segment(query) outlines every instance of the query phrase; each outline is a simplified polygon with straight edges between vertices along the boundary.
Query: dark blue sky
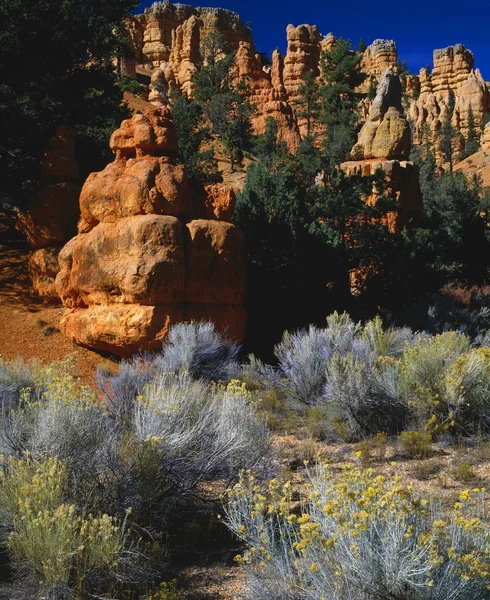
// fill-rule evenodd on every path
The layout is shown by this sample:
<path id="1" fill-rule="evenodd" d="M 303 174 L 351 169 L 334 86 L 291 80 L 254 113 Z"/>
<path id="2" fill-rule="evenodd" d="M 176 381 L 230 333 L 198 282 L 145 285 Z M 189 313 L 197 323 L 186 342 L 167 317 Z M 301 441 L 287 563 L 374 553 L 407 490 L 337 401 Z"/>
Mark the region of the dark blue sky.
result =
<path id="1" fill-rule="evenodd" d="M 334 1 L 306 0 L 216 0 L 189 1 L 181 0 L 184 4 L 227 8 L 240 14 L 244 22 L 252 21 L 254 38 L 259 51 L 271 52 L 276 46 L 285 51 L 285 28 L 290 23 L 296 25 L 304 23 L 316 24 L 324 35 L 331 31 L 338 37 L 350 38 L 355 45 L 362 36 L 368 45 L 376 38 L 395 39 L 401 60 L 407 60 L 411 72 L 417 73 L 420 68 L 426 65 L 432 66 L 432 50 L 461 42 L 475 53 L 475 67 L 479 67 L 485 79 L 490 80 L 490 0 L 445 0 L 401 0 L 394 2 L 355 0 Z M 151 5 L 151 1 L 142 2 L 142 8 Z"/>

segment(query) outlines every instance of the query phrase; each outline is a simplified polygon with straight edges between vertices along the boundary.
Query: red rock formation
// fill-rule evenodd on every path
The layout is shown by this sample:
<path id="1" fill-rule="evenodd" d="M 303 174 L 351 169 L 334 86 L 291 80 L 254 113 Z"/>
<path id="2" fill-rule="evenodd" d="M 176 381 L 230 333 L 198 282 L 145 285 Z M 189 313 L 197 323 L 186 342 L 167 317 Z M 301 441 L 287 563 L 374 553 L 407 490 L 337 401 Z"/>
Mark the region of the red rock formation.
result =
<path id="1" fill-rule="evenodd" d="M 130 31 L 140 30 L 139 35 L 133 35 L 135 42 L 135 53 L 136 59 L 142 70 L 146 67 L 150 70 L 170 60 L 173 33 L 181 26 L 192 17 L 197 19 L 201 39 L 212 32 L 220 31 L 230 49 L 237 49 L 240 41 L 251 41 L 251 32 L 243 23 L 237 14 L 221 8 L 197 8 L 183 4 L 174 4 L 166 2 L 156 2 L 142 14 L 135 17 L 139 27 L 131 26 Z"/>
<path id="2" fill-rule="evenodd" d="M 250 101 L 255 108 L 252 123 L 255 135 L 259 135 L 264 132 L 267 118 L 272 116 L 278 124 L 278 140 L 286 142 L 291 151 L 295 151 L 299 147 L 300 137 L 296 119 L 292 107 L 288 102 L 281 71 L 282 61 L 278 51 L 274 52 L 270 72 L 265 72 L 261 67 L 259 59 L 252 44 L 248 42 L 241 42 L 235 60 L 237 80 L 244 79 L 249 85 L 251 92 Z"/>
<path id="3" fill-rule="evenodd" d="M 422 140 L 424 128 L 428 126 L 433 140 L 438 130 L 449 115 L 450 97 L 454 96 L 455 106 L 451 121 L 465 137 L 468 131 L 468 114 L 471 106 L 476 128 L 482 128 L 483 118 L 490 108 L 490 90 L 478 70 L 473 71 L 474 61 L 473 54 L 460 43 L 447 48 L 434 51 L 434 66 L 432 72 L 422 68 L 419 74 L 419 83 L 417 87 L 421 93 L 410 100 L 409 117 L 414 125 L 414 139 L 419 144 Z"/>
<path id="4" fill-rule="evenodd" d="M 377 88 L 377 94 L 370 109 L 369 118 L 359 133 L 358 140 L 351 153 L 353 160 L 342 164 L 341 168 L 348 175 L 358 175 L 367 176 L 372 175 L 378 170 L 385 172 L 387 192 L 399 205 L 399 212 L 387 215 L 386 222 L 390 231 L 394 232 L 400 230 L 410 218 L 419 216 L 422 212 L 422 200 L 417 169 L 414 164 L 404 159 L 409 156 L 411 140 L 408 122 L 404 117 L 401 105 L 401 86 L 399 78 L 390 66 L 385 72 Z M 378 194 L 374 193 L 368 202 L 375 202 Z"/>
<path id="5" fill-rule="evenodd" d="M 200 28 L 198 18 L 193 15 L 189 19 L 172 31 L 172 41 L 171 52 L 169 58 L 169 65 L 173 73 L 174 78 L 178 87 L 184 94 L 191 95 L 194 88 L 193 77 L 196 72 L 201 61 L 200 46 Z"/>
<path id="6" fill-rule="evenodd" d="M 320 34 L 317 26 L 303 25 L 296 27 L 292 25 L 288 25 L 287 30 L 287 53 L 284 62 L 283 81 L 290 102 L 294 102 L 299 97 L 299 90 L 303 83 L 306 75 L 310 70 L 316 77 L 319 73 L 320 51 Z"/>
<path id="7" fill-rule="evenodd" d="M 184 320 L 212 320 L 237 341 L 244 337 L 245 315 L 242 307 L 246 289 L 246 257 L 244 237 L 234 225 L 220 220 L 192 220 L 185 225 L 181 219 L 210 214 L 214 219 L 229 217 L 235 198 L 231 191 L 212 186 L 203 191 L 202 198 L 193 201 L 184 167 L 170 162 L 177 151 L 177 142 L 170 109 L 163 106 L 124 122 L 111 138 L 111 147 L 117 158 L 101 172 L 92 174 L 84 185 L 80 199 L 82 216 L 79 223 L 79 234 L 64 247 L 59 257 L 60 272 L 56 281 L 58 292 L 67 310 L 60 323 L 61 332 L 79 344 L 125 356 L 138 350 L 158 348 L 172 323 Z"/>
<path id="8" fill-rule="evenodd" d="M 376 39 L 370 46 L 368 46 L 364 53 L 362 64 L 362 71 L 370 76 L 374 76 L 377 82 L 381 79 L 381 77 L 389 67 L 396 67 L 398 59 L 398 55 L 395 42 L 391 40 Z"/>

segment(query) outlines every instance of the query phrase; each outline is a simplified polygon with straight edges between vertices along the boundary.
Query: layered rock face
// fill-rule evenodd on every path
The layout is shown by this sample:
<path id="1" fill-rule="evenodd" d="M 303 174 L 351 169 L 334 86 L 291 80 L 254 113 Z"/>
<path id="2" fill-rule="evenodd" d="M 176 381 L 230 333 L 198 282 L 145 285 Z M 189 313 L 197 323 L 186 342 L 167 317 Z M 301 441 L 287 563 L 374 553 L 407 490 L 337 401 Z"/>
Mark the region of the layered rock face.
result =
<path id="1" fill-rule="evenodd" d="M 422 202 L 417 167 L 407 159 L 410 153 L 411 139 L 409 123 L 404 116 L 401 104 L 401 84 L 398 76 L 390 66 L 382 77 L 377 89 L 377 93 L 370 110 L 369 117 L 359 133 L 358 140 L 351 153 L 352 160 L 341 165 L 342 170 L 349 175 L 370 176 L 380 169 L 386 174 L 387 192 L 396 201 L 400 208 L 399 212 L 387 215 L 387 224 L 391 232 L 398 231 L 412 217 L 422 214 Z M 374 193 L 368 201 L 376 201 L 377 197 Z"/>
<path id="2" fill-rule="evenodd" d="M 170 60 L 173 33 L 193 16 L 198 21 L 201 38 L 212 32 L 217 31 L 222 34 L 230 48 L 237 49 L 240 41 L 251 41 L 251 32 L 243 23 L 238 15 L 234 12 L 219 8 L 198 8 L 183 4 L 173 4 L 167 1 L 153 3 L 150 8 L 145 9 L 144 13 L 135 17 L 136 23 L 132 25 L 132 30 L 138 32 L 133 36 L 136 61 L 142 67 L 152 69 Z"/>
<path id="3" fill-rule="evenodd" d="M 393 40 L 376 39 L 370 46 L 368 46 L 364 53 L 362 64 L 362 71 L 368 75 L 374 76 L 378 82 L 381 77 L 389 67 L 396 67 L 398 60 L 398 55 L 396 45 Z"/>
<path id="4" fill-rule="evenodd" d="M 17 228 L 24 233 L 30 246 L 33 250 L 29 258 L 28 266 L 34 290 L 41 298 L 52 301 L 60 301 L 54 284 L 58 268 L 58 257 L 61 247 L 75 234 L 79 213 L 78 201 L 80 190 L 78 183 L 79 169 L 74 157 L 75 149 L 75 132 L 63 127 L 58 127 L 55 135 L 49 141 L 47 150 L 44 156 L 41 172 L 41 190 L 37 196 L 33 198 L 26 209 L 18 213 Z"/>
<path id="5" fill-rule="evenodd" d="M 58 292 L 67 310 L 60 323 L 61 332 L 79 344 L 126 357 L 139 350 L 159 348 L 171 324 L 185 320 L 210 320 L 236 340 L 244 337 L 245 315 L 242 306 L 246 290 L 246 254 L 243 234 L 233 225 L 218 218 L 229 218 L 234 202 L 234 194 L 210 185 L 199 198 L 194 198 L 189 188 L 185 168 L 171 162 L 177 151 L 177 136 L 170 109 L 162 107 L 124 122 L 112 136 L 110 146 L 117 158 L 101 172 L 92 174 L 84 185 L 80 198 L 81 215 L 76 236 L 66 244 L 59 256 L 60 270 L 56 282 Z"/>
<path id="6" fill-rule="evenodd" d="M 283 80 L 289 101 L 293 103 L 299 96 L 299 90 L 303 83 L 306 75 L 310 70 L 315 76 L 319 76 L 320 48 L 321 37 L 317 26 L 303 25 L 296 26 L 288 25 L 286 32 L 287 38 L 287 52 L 284 61 Z"/>
<path id="7" fill-rule="evenodd" d="M 476 128 L 481 128 L 484 116 L 490 109 L 489 85 L 484 81 L 478 69 L 474 70 L 474 58 L 472 53 L 461 44 L 457 44 L 444 49 L 435 50 L 433 55 L 434 65 L 432 72 L 425 69 L 421 70 L 418 77 L 419 83 L 415 87 L 419 93 L 418 98 L 414 97 L 410 100 L 409 117 L 414 125 L 414 139 L 418 143 L 422 140 L 424 127 L 428 126 L 433 136 L 450 114 L 451 101 L 455 103 L 452 118 L 453 125 L 466 137 L 468 132 L 468 118 L 471 107 Z"/>
<path id="8" fill-rule="evenodd" d="M 260 57 L 255 52 L 253 44 L 246 42 L 241 42 L 235 59 L 236 71 L 236 76 L 238 80 L 244 79 L 249 85 L 251 92 L 250 101 L 256 109 L 252 118 L 252 123 L 255 135 L 264 133 L 267 116 L 275 118 L 278 125 L 278 139 L 287 143 L 290 150 L 294 152 L 300 144 L 299 130 L 293 109 L 288 99 L 283 80 L 283 68 L 281 55 L 277 50 L 273 53 L 271 70 L 267 71 L 261 68 Z"/>

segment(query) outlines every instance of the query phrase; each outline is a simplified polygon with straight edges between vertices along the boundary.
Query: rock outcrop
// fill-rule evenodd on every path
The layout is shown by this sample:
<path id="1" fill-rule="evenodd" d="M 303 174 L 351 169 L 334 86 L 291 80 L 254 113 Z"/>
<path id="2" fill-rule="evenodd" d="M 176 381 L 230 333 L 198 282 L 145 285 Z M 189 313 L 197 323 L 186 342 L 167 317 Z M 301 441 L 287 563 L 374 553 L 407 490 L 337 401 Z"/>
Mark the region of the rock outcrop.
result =
<path id="1" fill-rule="evenodd" d="M 376 96 L 371 107 L 368 119 L 359 133 L 358 140 L 351 153 L 352 160 L 341 165 L 342 170 L 348 175 L 356 175 L 369 176 L 382 169 L 386 177 L 386 190 L 389 196 L 395 200 L 400 208 L 398 212 L 388 214 L 386 219 L 389 230 L 393 232 L 398 231 L 410 218 L 419 216 L 422 212 L 422 202 L 417 167 L 411 162 L 407 160 L 410 152 L 411 140 L 409 124 L 404 116 L 401 104 L 401 84 L 398 76 L 390 66 L 383 75 L 378 86 Z M 368 202 L 375 202 L 378 196 L 374 192 Z"/>
<path id="2" fill-rule="evenodd" d="M 287 28 L 286 32 L 287 36 L 287 52 L 284 60 L 283 81 L 290 102 L 293 103 L 299 96 L 299 89 L 303 84 L 305 76 L 308 72 L 312 72 L 314 76 L 319 76 L 320 48 L 321 37 L 317 26 L 312 26 L 303 24 L 296 27 L 290 24 Z"/>
<path id="3" fill-rule="evenodd" d="M 244 337 L 245 315 L 242 306 L 246 290 L 246 255 L 243 235 L 235 226 L 221 219 L 229 217 L 235 198 L 232 191 L 209 185 L 198 198 L 193 198 L 184 168 L 171 162 L 178 150 L 175 127 L 169 107 L 161 107 L 123 122 L 120 129 L 112 135 L 110 145 L 116 159 L 101 172 L 92 174 L 84 185 L 80 197 L 81 216 L 77 234 L 62 250 L 59 257 L 60 272 L 56 281 L 58 292 L 67 310 L 60 323 L 61 331 L 78 344 L 126 357 L 141 349 L 158 349 L 172 322 L 209 319 L 236 341 Z"/>
<path id="4" fill-rule="evenodd" d="M 251 91 L 249 100 L 255 109 L 252 119 L 253 130 L 257 136 L 264 132 L 267 118 L 272 117 L 276 120 L 278 127 L 278 140 L 286 142 L 290 150 L 294 152 L 298 148 L 300 141 L 300 136 L 296 118 L 292 107 L 289 102 L 283 81 L 282 68 L 282 59 L 279 52 L 275 51 L 272 58 L 272 67 L 268 72 L 261 68 L 260 58 L 255 52 L 253 44 L 249 42 L 241 42 L 235 60 L 237 79 L 246 81 Z"/>
<path id="5" fill-rule="evenodd" d="M 472 53 L 461 44 L 457 44 L 440 50 L 435 50 L 433 56 L 434 64 L 432 72 L 427 69 L 421 69 L 418 78 L 418 85 L 413 86 L 416 92 L 411 99 L 408 114 L 414 126 L 414 139 L 417 144 L 421 142 L 425 131 L 428 127 L 432 139 L 445 120 L 450 118 L 454 126 L 466 137 L 468 132 L 468 119 L 471 109 L 476 129 L 481 129 L 484 115 L 490 110 L 490 103 L 489 86 L 483 79 L 478 69 L 474 70 L 474 58 Z M 451 115 L 451 105 L 455 106 Z"/>
<path id="6" fill-rule="evenodd" d="M 410 128 L 408 122 L 404 117 L 401 102 L 401 81 L 390 66 L 382 77 L 377 89 L 377 93 L 372 105 L 366 122 L 359 133 L 358 140 L 351 153 L 351 157 L 356 160 L 379 158 L 393 159 L 408 158 L 410 150 L 411 138 Z"/>
<path id="7" fill-rule="evenodd" d="M 173 4 L 167 0 L 162 2 L 155 2 L 141 14 L 135 17 L 135 23 L 131 22 L 129 29 L 132 37 L 136 62 L 140 70 L 151 70 L 165 63 L 169 62 L 172 48 L 172 37 L 175 31 L 193 16 L 197 20 L 201 39 L 212 32 L 220 32 L 223 36 L 230 49 L 237 49 L 240 41 L 251 41 L 251 32 L 244 24 L 236 13 L 220 8 L 200 8 L 182 4 Z"/>
<path id="8" fill-rule="evenodd" d="M 378 82 L 388 68 L 395 68 L 398 61 L 398 55 L 396 45 L 393 40 L 376 39 L 370 46 L 368 46 L 364 53 L 362 64 L 362 71 L 369 76 L 374 76 Z"/>
<path id="9" fill-rule="evenodd" d="M 28 266 L 33 288 L 39 297 L 52 301 L 59 301 L 55 286 L 55 279 L 57 271 L 57 258 L 61 247 L 75 234 L 79 213 L 78 201 L 80 192 L 78 183 L 79 169 L 74 157 L 75 149 L 75 131 L 62 127 L 58 127 L 55 135 L 49 141 L 42 163 L 40 192 L 30 200 L 29 205 L 18 213 L 17 227 L 26 237 L 29 244 L 33 251 L 29 258 Z"/>

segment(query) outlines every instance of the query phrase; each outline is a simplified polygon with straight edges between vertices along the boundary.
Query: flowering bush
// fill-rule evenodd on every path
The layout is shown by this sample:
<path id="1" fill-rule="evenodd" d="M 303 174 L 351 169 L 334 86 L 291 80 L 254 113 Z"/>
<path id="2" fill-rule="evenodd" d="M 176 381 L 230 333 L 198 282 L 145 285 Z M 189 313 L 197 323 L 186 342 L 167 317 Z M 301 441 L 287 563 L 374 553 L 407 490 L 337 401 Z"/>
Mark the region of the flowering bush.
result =
<path id="1" fill-rule="evenodd" d="M 490 582 L 490 530 L 484 518 L 487 500 L 485 490 L 464 491 L 450 514 L 441 513 L 436 505 L 419 496 L 397 476 L 390 477 L 376 476 L 373 471 L 347 467 L 338 483 L 333 482 L 327 468 L 323 466 L 310 476 L 310 492 L 301 505 L 292 501 L 293 491 L 290 483 L 281 486 L 277 480 L 271 481 L 264 492 L 250 473 L 245 473 L 238 484 L 230 491 L 226 511 L 226 521 L 231 530 L 245 543 L 246 551 L 237 558 L 248 574 L 245 596 L 250 599 L 279 600 L 374 600 L 379 598 L 425 600 L 483 600 L 488 597 Z"/>
<path id="2" fill-rule="evenodd" d="M 18 566 L 24 592 L 51 598 L 70 598 L 75 592 L 77 598 L 84 598 L 90 592 L 93 583 L 97 582 L 97 593 L 104 589 L 109 591 L 114 584 L 125 551 L 129 552 L 125 521 L 121 522 L 104 514 L 99 517 L 91 515 L 81 516 L 75 505 L 64 502 L 68 481 L 68 474 L 63 464 L 53 457 L 37 461 L 28 455 L 20 459 L 11 458 L 1 471 L 0 508 L 3 523 L 9 532 L 6 538 L 6 545 L 14 562 Z"/>

